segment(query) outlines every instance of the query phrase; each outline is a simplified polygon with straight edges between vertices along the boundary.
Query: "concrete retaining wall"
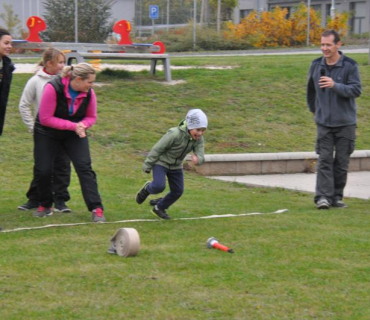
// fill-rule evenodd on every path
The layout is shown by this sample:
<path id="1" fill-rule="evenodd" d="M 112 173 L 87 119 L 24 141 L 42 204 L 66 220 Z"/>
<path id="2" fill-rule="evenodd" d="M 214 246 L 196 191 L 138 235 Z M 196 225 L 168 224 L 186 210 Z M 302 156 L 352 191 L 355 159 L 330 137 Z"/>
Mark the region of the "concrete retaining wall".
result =
<path id="1" fill-rule="evenodd" d="M 211 154 L 205 155 L 205 163 L 200 166 L 192 166 L 191 157 L 187 157 L 187 161 L 190 167 L 194 168 L 196 172 L 202 175 L 236 175 L 259 174 L 271 174 L 294 173 L 315 172 L 316 168 L 318 155 L 314 152 L 288 152 L 284 153 L 258 153 L 236 154 Z M 349 171 L 370 171 L 370 150 L 360 150 L 354 152 L 351 156 Z"/>

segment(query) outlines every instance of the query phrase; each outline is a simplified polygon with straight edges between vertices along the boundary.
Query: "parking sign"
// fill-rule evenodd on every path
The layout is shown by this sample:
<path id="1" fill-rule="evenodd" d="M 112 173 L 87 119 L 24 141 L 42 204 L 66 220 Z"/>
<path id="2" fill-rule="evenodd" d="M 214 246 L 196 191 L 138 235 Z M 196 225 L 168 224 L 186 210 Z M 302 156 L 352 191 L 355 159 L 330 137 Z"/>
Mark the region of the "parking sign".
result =
<path id="1" fill-rule="evenodd" d="M 149 18 L 152 19 L 158 19 L 159 17 L 159 6 L 157 5 L 150 5 L 149 8 Z"/>

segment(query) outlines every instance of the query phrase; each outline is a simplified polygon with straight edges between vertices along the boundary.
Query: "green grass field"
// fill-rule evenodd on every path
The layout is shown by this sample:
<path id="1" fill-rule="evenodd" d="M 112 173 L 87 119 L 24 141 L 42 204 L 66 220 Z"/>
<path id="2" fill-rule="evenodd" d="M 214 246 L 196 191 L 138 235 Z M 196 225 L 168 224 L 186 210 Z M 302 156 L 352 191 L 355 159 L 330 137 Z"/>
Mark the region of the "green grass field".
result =
<path id="1" fill-rule="evenodd" d="M 370 214 L 369 201 L 352 198 L 346 200 L 350 208 L 322 212 L 315 209 L 311 194 L 277 189 L 257 188 L 207 179 L 192 172 L 185 172 L 185 194 L 169 211 L 173 221 L 130 222 L 113 224 L 92 224 L 5 233 L 0 233 L 0 319 L 312 319 L 370 319 L 370 278 Z M 98 98 L 99 116 L 97 124 L 89 131 L 93 163 L 108 221 L 140 219 L 155 219 L 147 202 L 139 206 L 134 200 L 136 192 L 149 177 L 140 171 L 145 155 L 167 129 L 178 124 L 190 108 L 202 108 L 210 118 L 206 137 L 206 153 L 290 152 L 314 150 L 315 126 L 305 102 L 305 87 L 308 68 L 315 55 L 292 56 L 180 58 L 171 59 L 171 65 L 217 66 L 234 66 L 229 70 L 188 69 L 172 71 L 173 80 L 185 80 L 183 84 L 167 85 L 161 72 L 154 77 L 147 72 L 131 73 L 127 78 L 99 75 L 98 81 L 107 85 L 95 88 Z M 30 75 L 16 74 L 13 81 L 4 134 L 0 139 L 0 224 L 4 230 L 53 224 L 90 222 L 91 218 L 83 202 L 77 177 L 74 172 L 70 189 L 72 199 L 68 203 L 73 210 L 70 214 L 57 213 L 45 219 L 34 219 L 31 212 L 19 212 L 16 207 L 26 201 L 25 194 L 31 180 L 33 161 L 33 141 L 19 115 L 18 104 L 22 90 Z M 358 100 L 358 129 L 357 150 L 370 148 L 370 67 L 367 63 L 367 55 L 355 54 L 350 56 L 358 61 L 363 83 L 363 94 Z M 107 251 L 111 237 L 121 227 L 133 227 L 140 233 L 141 245 L 138 257 L 126 258 L 109 255 Z M 264 212 L 260 215 L 204 220 L 175 220 L 175 218 L 199 217 L 216 214 L 240 213 Z M 206 249 L 206 240 L 213 236 L 235 250 L 234 254 Z M 279 209 L 289 209 L 284 214 L 269 214 Z"/>

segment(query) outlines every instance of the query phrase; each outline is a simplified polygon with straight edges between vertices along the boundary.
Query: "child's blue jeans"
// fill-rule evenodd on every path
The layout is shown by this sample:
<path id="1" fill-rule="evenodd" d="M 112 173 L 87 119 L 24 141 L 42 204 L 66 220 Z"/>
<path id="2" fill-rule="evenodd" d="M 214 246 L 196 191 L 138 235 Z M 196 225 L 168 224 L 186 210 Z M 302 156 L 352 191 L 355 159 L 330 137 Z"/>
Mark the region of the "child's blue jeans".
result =
<path id="1" fill-rule="evenodd" d="M 146 187 L 147 191 L 151 194 L 156 194 L 160 193 L 164 191 L 166 187 L 166 175 L 168 180 L 170 191 L 162 200 L 157 203 L 157 207 L 162 210 L 168 209 L 171 205 L 179 199 L 183 193 L 184 189 L 184 184 L 183 169 L 170 170 L 160 165 L 155 165 L 153 168 L 153 181 Z"/>

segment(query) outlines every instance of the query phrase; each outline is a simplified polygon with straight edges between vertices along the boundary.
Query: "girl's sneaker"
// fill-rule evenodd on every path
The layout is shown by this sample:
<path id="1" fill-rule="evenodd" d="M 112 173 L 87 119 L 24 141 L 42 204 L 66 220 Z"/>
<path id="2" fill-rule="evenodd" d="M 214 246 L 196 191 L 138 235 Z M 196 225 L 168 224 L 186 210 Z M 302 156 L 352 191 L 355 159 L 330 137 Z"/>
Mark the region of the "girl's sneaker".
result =
<path id="1" fill-rule="evenodd" d="M 92 218 L 93 222 L 106 222 L 106 220 L 104 216 L 104 213 L 102 208 L 97 208 L 93 210 L 92 211 Z"/>
<path id="2" fill-rule="evenodd" d="M 43 218 L 47 216 L 51 216 L 53 214 L 53 210 L 52 208 L 42 207 L 44 206 L 39 206 L 37 211 L 33 213 L 34 218 L 35 217 L 38 217 Z"/>

